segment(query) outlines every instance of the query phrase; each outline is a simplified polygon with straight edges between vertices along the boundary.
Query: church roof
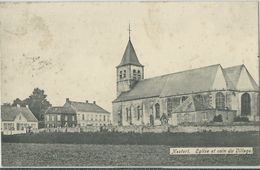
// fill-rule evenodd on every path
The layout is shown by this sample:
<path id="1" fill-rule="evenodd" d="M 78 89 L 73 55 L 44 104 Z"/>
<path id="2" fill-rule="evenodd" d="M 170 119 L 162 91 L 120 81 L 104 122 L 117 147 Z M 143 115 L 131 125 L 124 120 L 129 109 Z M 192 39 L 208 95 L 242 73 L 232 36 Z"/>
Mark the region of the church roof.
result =
<path id="1" fill-rule="evenodd" d="M 232 67 L 223 69 L 220 64 L 215 64 L 217 65 L 213 65 L 174 73 L 138 81 L 131 91 L 123 92 L 112 102 L 118 102 L 123 101 L 140 99 L 154 97 L 163 97 L 180 95 L 206 91 L 217 90 L 230 89 L 236 89 L 236 84 L 240 76 L 239 69 L 241 66 Z M 223 80 L 226 85 L 216 90 L 214 84 L 215 82 L 216 76 L 219 71 L 223 72 L 223 76 L 224 76 Z M 254 90 L 258 86 L 248 72 L 248 74 L 251 80 L 254 85 Z"/>
<path id="2" fill-rule="evenodd" d="M 132 44 L 131 40 L 129 39 L 128 43 L 126 48 L 122 59 L 120 64 L 116 67 L 118 67 L 131 64 L 131 65 L 142 66 L 144 65 L 140 64 L 140 63 L 137 57 L 136 53 Z"/>
<path id="3" fill-rule="evenodd" d="M 238 82 L 240 75 L 243 65 L 239 65 L 235 66 L 224 68 L 224 75 L 226 79 L 226 81 L 228 85 L 230 88 L 231 89 L 235 89 L 236 85 Z"/>
<path id="4" fill-rule="evenodd" d="M 254 79 L 253 78 L 249 73 L 247 69 L 244 64 L 240 65 L 239 65 L 231 67 L 224 68 L 224 74 L 226 78 L 227 84 L 228 84 L 230 89 L 237 89 L 237 87 L 239 80 L 240 79 L 242 70 L 245 69 L 250 82 L 255 90 L 258 90 L 258 86 Z"/>
<path id="5" fill-rule="evenodd" d="M 25 107 L 21 107 L 5 106 L 1 106 L 1 117 L 2 121 L 14 121 L 16 117 L 20 114 L 23 115 L 28 122 L 38 122 L 38 121 L 34 115 L 30 110 L 29 108 Z"/>
<path id="6" fill-rule="evenodd" d="M 64 107 L 66 107 L 70 106 L 77 111 L 82 112 L 89 112 L 100 113 L 104 113 L 108 114 L 110 113 L 96 104 L 94 103 L 81 102 L 71 101 L 66 101 L 66 104 L 65 102 Z"/>

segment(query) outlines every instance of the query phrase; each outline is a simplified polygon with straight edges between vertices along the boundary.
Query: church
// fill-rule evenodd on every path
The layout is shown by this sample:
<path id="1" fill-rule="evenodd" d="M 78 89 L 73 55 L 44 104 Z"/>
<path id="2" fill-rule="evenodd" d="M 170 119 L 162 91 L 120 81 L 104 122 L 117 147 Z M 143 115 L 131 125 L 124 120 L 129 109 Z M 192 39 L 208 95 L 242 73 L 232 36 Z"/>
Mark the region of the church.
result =
<path id="1" fill-rule="evenodd" d="M 113 106 L 113 124 L 120 126 L 138 125 L 153 126 L 167 124 L 176 126 L 185 123 L 199 123 L 216 121 L 216 117 L 221 117 L 221 122 L 232 122 L 238 118 L 245 118 L 251 121 L 258 121 L 259 117 L 259 102 L 258 85 L 248 71 L 245 65 L 241 65 L 224 68 L 219 64 L 168 74 L 156 77 L 144 79 L 144 66 L 140 63 L 130 38 L 120 63 L 116 68 L 117 76 L 117 98 L 112 102 Z"/>

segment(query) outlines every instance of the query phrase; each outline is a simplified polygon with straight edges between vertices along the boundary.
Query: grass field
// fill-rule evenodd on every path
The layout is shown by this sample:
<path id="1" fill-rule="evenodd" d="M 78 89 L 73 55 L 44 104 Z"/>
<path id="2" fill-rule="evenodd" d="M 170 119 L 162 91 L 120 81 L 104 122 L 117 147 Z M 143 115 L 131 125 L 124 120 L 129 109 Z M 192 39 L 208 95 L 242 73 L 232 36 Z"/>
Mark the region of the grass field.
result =
<path id="1" fill-rule="evenodd" d="M 172 146 L 158 145 L 99 145 L 77 144 L 29 144 L 25 143 L 21 144 L 15 143 L 2 143 L 2 165 L 5 166 L 192 166 L 220 166 L 227 165 L 225 166 L 254 165 L 259 165 L 259 148 L 253 150 L 255 151 L 253 155 L 207 155 L 173 156 L 169 155 L 169 148 Z"/>
<path id="2" fill-rule="evenodd" d="M 221 166 L 260 165 L 260 144 L 258 132 L 210 132 L 205 133 L 194 133 L 190 134 L 182 133 L 159 133 L 161 134 L 149 133 L 142 134 L 128 133 L 124 134 L 120 133 L 50 133 L 30 134 L 7 136 L 2 136 L 2 165 L 5 166 L 192 166 Z M 169 155 L 169 151 L 170 147 L 221 147 L 225 147 L 229 146 L 234 147 L 254 147 L 254 154 L 250 155 L 191 155 L 173 156 Z"/>
<path id="3" fill-rule="evenodd" d="M 123 145 L 127 144 L 132 145 L 162 145 L 187 146 L 185 147 L 194 146 L 233 146 L 259 146 L 260 141 L 259 132 L 214 132 L 192 133 L 145 133 L 141 134 L 135 133 L 57 133 L 54 132 L 52 133 L 27 134 L 4 136 L 2 136 L 2 142 L 7 143 L 52 143 L 75 144 L 100 144 Z"/>

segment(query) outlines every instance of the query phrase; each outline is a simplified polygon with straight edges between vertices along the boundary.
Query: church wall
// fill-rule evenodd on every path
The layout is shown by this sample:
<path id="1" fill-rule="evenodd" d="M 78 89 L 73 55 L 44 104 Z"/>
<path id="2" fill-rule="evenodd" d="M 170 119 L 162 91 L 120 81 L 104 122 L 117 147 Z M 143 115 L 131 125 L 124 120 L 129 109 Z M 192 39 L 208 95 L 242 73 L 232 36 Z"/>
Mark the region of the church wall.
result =
<path id="1" fill-rule="evenodd" d="M 115 125 L 119 121 L 118 114 L 120 111 L 122 114 L 122 125 L 124 126 L 133 125 L 151 125 L 151 117 L 150 117 L 152 114 L 154 125 L 160 125 L 161 123 L 160 119 L 161 118 L 156 118 L 156 112 L 155 105 L 157 102 L 160 106 L 160 117 L 161 117 L 163 113 L 166 113 L 166 100 L 158 97 L 154 97 L 156 98 L 149 98 L 136 100 L 113 103 L 113 122 Z M 127 110 L 131 109 L 132 120 L 127 119 L 126 114 L 127 116 Z M 139 105 L 141 109 L 140 114 L 142 115 L 138 121 L 137 108 Z M 128 113 L 130 114 L 129 110 Z"/>

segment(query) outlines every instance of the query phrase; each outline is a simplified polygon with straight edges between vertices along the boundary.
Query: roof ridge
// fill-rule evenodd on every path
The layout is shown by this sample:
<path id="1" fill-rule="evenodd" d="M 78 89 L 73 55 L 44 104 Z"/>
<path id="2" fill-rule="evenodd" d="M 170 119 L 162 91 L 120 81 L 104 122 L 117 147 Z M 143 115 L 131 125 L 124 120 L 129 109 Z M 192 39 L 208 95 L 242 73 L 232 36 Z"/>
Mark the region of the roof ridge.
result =
<path id="1" fill-rule="evenodd" d="M 242 67 L 246 65 L 243 64 L 239 64 L 241 65 L 236 65 L 223 68 L 224 70 L 227 69 L 233 68 L 236 67 Z"/>
<path id="2" fill-rule="evenodd" d="M 165 77 L 170 75 L 177 74 L 185 72 L 192 71 L 196 70 L 203 69 L 215 66 L 220 66 L 218 65 L 222 66 L 219 64 L 215 64 L 213 65 L 205 66 L 197 68 L 195 68 L 187 70 L 180 71 L 166 74 L 158 76 L 148 78 L 140 80 L 138 81 L 140 82 L 146 80 L 153 79 L 154 78 Z"/>

